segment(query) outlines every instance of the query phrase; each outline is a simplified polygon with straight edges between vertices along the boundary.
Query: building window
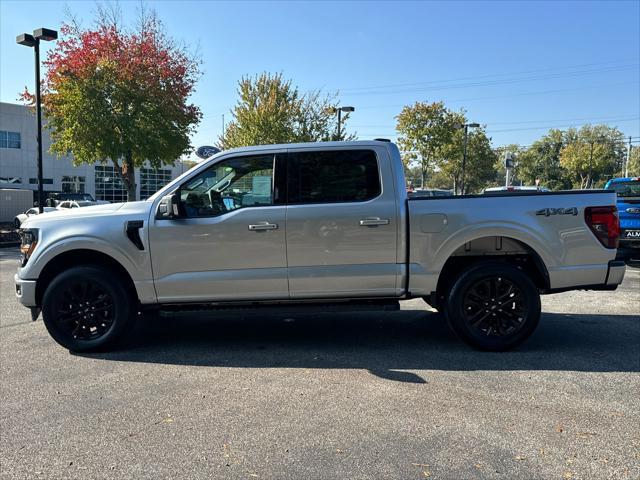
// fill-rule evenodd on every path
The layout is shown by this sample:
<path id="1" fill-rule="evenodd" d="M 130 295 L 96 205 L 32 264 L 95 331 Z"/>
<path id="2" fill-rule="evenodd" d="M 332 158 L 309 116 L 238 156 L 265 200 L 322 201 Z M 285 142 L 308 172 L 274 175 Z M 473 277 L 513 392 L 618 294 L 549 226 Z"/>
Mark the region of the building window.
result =
<path id="1" fill-rule="evenodd" d="M 62 191 L 66 193 L 85 193 L 85 176 L 62 176 Z"/>
<path id="2" fill-rule="evenodd" d="M 126 190 L 119 175 L 113 166 L 95 166 L 95 191 L 97 200 L 105 200 L 111 202 L 124 202 L 127 198 Z"/>
<path id="3" fill-rule="evenodd" d="M 0 148 L 4 148 L 19 149 L 21 148 L 21 137 L 20 132 L 4 131 L 0 130 Z"/>
<path id="4" fill-rule="evenodd" d="M 171 181 L 171 170 L 164 169 L 154 170 L 155 169 L 142 168 L 140 171 L 140 196 L 141 200 L 147 199 L 160 189 L 166 185 Z"/>
<path id="5" fill-rule="evenodd" d="M 43 178 L 43 185 L 48 184 L 53 184 L 53 179 Z M 29 178 L 29 184 L 36 184 L 36 186 L 38 182 L 37 178 Z"/>

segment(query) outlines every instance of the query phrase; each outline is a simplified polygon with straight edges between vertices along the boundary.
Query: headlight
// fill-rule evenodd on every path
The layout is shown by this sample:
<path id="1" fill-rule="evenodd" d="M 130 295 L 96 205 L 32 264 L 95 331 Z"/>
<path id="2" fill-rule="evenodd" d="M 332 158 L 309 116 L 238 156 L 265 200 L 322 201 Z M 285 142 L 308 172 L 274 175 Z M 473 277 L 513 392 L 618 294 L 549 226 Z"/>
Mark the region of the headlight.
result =
<path id="1" fill-rule="evenodd" d="M 21 260 L 21 264 L 23 267 L 25 266 L 36 247 L 38 242 L 38 229 L 22 229 L 19 231 L 21 238 L 21 245 L 20 250 L 22 255 Z"/>

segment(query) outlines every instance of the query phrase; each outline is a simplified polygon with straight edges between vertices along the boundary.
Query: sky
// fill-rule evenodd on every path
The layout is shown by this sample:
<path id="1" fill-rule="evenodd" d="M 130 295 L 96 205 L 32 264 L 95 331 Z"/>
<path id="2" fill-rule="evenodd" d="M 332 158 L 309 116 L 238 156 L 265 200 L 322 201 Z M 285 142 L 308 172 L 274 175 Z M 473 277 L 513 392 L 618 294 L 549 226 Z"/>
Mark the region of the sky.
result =
<path id="1" fill-rule="evenodd" d="M 432 2 L 231 2 L 148 0 L 145 5 L 156 10 L 168 33 L 201 57 L 203 74 L 191 101 L 202 107 L 203 119 L 192 139 L 193 146 L 215 143 L 222 130 L 222 114 L 228 122 L 237 99 L 237 81 L 243 76 L 264 72 L 281 72 L 304 92 L 317 89 L 339 93 L 341 104 L 355 107 L 346 129 L 357 133 L 359 139 L 385 138 L 396 139 L 395 118 L 403 106 L 419 101 L 444 101 L 449 108 L 466 110 L 469 121 L 483 123 L 495 146 L 517 143 L 527 146 L 551 128 L 566 128 L 591 123 L 605 123 L 620 128 L 626 135 L 640 138 L 640 1 Z M 25 85 L 33 86 L 33 54 L 15 43 L 15 35 L 41 27 L 58 29 L 70 12 L 86 26 L 91 26 L 97 6 L 95 1 L 0 1 L 0 101 L 15 103 Z M 119 1 L 124 20 L 133 25 L 141 2 Z"/>

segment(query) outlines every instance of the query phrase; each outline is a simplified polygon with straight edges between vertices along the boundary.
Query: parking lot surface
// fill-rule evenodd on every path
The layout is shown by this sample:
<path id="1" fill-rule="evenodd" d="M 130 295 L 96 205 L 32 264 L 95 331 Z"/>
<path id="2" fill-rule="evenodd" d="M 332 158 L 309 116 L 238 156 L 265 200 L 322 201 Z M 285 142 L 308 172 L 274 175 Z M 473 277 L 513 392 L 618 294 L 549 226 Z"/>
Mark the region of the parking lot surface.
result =
<path id="1" fill-rule="evenodd" d="M 341 314 L 319 312 L 292 317 L 258 312 L 174 315 L 141 322 L 126 348 L 110 353 L 73 355 L 52 342 L 41 321 L 31 322 L 29 311 L 18 304 L 13 295 L 13 276 L 17 263 L 16 249 L 0 249 L 0 478 L 219 478 L 328 479 L 332 478 L 463 479 L 505 478 L 548 479 L 640 479 L 640 269 L 628 267 L 624 284 L 615 292 L 571 292 L 543 297 L 543 318 L 534 336 L 514 352 L 488 353 L 473 351 L 455 339 L 441 319 L 420 300 L 404 302 L 400 312 Z"/>

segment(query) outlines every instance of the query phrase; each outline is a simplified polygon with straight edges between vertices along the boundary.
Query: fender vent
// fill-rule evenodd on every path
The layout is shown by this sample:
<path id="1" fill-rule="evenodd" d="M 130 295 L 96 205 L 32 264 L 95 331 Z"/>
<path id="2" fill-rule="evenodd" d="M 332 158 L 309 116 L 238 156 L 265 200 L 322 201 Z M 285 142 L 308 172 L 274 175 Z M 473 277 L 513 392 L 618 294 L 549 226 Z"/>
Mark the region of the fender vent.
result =
<path id="1" fill-rule="evenodd" d="M 144 250 L 144 246 L 140 237 L 139 229 L 143 227 L 144 222 L 141 220 L 137 220 L 135 221 L 128 221 L 126 225 L 126 234 L 130 241 L 140 250 Z"/>

